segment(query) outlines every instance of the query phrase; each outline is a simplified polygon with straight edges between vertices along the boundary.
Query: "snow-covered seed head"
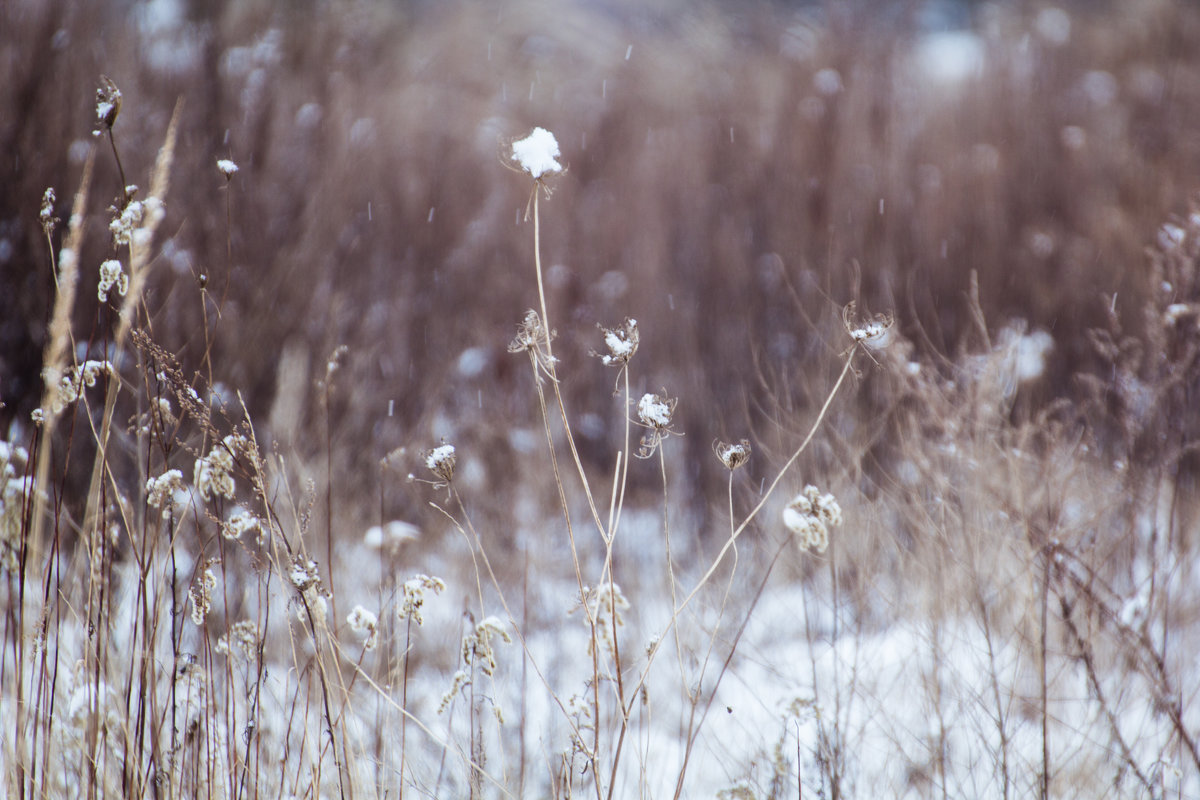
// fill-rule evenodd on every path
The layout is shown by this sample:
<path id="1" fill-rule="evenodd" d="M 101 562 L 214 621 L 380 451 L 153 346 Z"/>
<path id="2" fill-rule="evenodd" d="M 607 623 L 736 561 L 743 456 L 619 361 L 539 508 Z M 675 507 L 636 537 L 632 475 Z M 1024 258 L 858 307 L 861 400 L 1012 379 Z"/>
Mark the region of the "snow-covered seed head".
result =
<path id="1" fill-rule="evenodd" d="M 237 507 L 233 511 L 226 522 L 222 525 L 221 532 L 223 537 L 232 541 L 240 539 L 245 534 L 260 529 L 259 521 L 253 513 L 241 507 Z"/>
<path id="2" fill-rule="evenodd" d="M 511 153 L 512 161 L 520 168 L 536 180 L 542 179 L 546 174 L 562 172 L 562 167 L 556 159 L 560 156 L 559 146 L 553 134 L 542 127 L 536 127 L 527 137 L 513 142 Z"/>
<path id="3" fill-rule="evenodd" d="M 889 315 L 877 315 L 869 319 L 863 320 L 856 319 L 855 312 L 855 304 L 852 302 L 843 309 L 843 323 L 848 334 L 855 344 L 862 344 L 875 349 L 884 348 L 891 339 L 891 333 L 894 323 L 894 318 Z"/>
<path id="4" fill-rule="evenodd" d="M 311 589 L 316 588 L 319 584 L 319 571 L 317 563 L 311 560 L 306 560 L 298 558 L 294 563 L 289 575 L 290 581 L 299 592 L 304 593 Z"/>
<path id="5" fill-rule="evenodd" d="M 239 170 L 238 165 L 233 161 L 229 159 L 219 159 L 217 162 L 217 168 L 226 179 L 228 182 Z"/>
<path id="6" fill-rule="evenodd" d="M 216 647 L 217 653 L 233 656 L 241 656 L 251 660 L 257 658 L 261 638 L 257 624 L 250 620 L 242 620 L 232 625 L 227 633 L 219 638 Z"/>
<path id="7" fill-rule="evenodd" d="M 355 633 L 364 639 L 364 649 L 373 651 L 378 641 L 378 619 L 376 615 L 361 605 L 356 605 L 347 618 L 347 623 Z"/>
<path id="8" fill-rule="evenodd" d="M 450 483 L 453 479 L 456 461 L 456 451 L 454 445 L 444 444 L 427 452 L 425 456 L 426 467 L 437 476 L 444 483 Z"/>
<path id="9" fill-rule="evenodd" d="M 644 459 L 651 457 L 662 441 L 675 432 L 671 427 L 672 417 L 678 400 L 667 396 L 664 389 L 662 395 L 649 393 L 644 394 L 638 403 L 637 410 L 638 419 L 641 425 L 648 429 L 641 440 L 637 456 Z"/>
<path id="10" fill-rule="evenodd" d="M 156 478 L 148 479 L 146 485 L 147 501 L 148 505 L 154 508 L 168 508 L 171 500 L 176 492 L 185 490 L 182 472 L 177 469 L 171 469 Z"/>
<path id="11" fill-rule="evenodd" d="M 748 439 L 742 439 L 737 443 L 717 442 L 714 447 L 714 451 L 721 462 L 728 470 L 733 471 L 747 463 L 751 454 L 751 446 Z"/>
<path id="12" fill-rule="evenodd" d="M 783 523 L 795 536 L 799 547 L 817 552 L 824 552 L 828 545 L 828 528 L 841 525 L 843 518 L 841 508 L 832 494 L 822 494 L 814 485 L 807 485 L 801 494 L 796 495 L 783 512 Z"/>
<path id="13" fill-rule="evenodd" d="M 626 364 L 636 354 L 640 339 L 637 320 L 627 317 L 622 323 L 614 328 L 608 328 L 598 325 L 603 334 L 606 352 L 593 351 L 592 355 L 599 356 L 604 366 L 620 366 Z"/>
<path id="14" fill-rule="evenodd" d="M 638 417 L 642 424 L 650 428 L 661 430 L 666 430 L 670 426 L 673 413 L 678 401 L 677 398 L 668 398 L 665 393 L 661 395 L 649 393 L 644 394 L 638 404 L 637 411 Z"/>
<path id="15" fill-rule="evenodd" d="M 113 127 L 121 109 L 122 94 L 113 81 L 106 76 L 101 75 L 100 84 L 96 91 L 96 114 L 97 122 L 109 130 Z"/>
<path id="16" fill-rule="evenodd" d="M 423 625 L 422 609 L 425 603 L 427 593 L 437 595 L 443 592 L 446 587 L 445 583 L 439 578 L 422 574 L 418 574 L 405 582 L 402 587 L 403 597 L 397 608 L 397 618 L 402 621 L 410 619 L 418 625 Z"/>
<path id="17" fill-rule="evenodd" d="M 128 275 L 124 273 L 121 262 L 115 259 L 110 259 L 103 262 L 100 266 L 100 279 L 97 292 L 98 298 L 101 302 L 106 302 L 111 288 L 115 285 L 119 295 L 126 296 L 129 284 Z"/>
<path id="18" fill-rule="evenodd" d="M 192 603 L 191 620 L 198 626 L 203 625 L 211 608 L 212 599 L 216 586 L 216 578 L 211 568 L 206 567 L 189 591 L 190 599 Z"/>

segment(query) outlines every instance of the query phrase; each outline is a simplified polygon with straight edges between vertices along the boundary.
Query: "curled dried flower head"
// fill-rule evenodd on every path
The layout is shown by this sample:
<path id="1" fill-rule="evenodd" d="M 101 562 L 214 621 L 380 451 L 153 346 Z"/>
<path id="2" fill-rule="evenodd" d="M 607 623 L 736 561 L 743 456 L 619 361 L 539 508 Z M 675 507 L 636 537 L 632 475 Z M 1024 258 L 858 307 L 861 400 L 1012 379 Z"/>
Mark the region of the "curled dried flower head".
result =
<path id="1" fill-rule="evenodd" d="M 783 511 L 783 520 L 785 525 L 796 537 L 798 545 L 803 549 L 808 549 L 818 552 L 824 552 L 828 545 L 828 529 L 842 524 L 842 511 L 834 496 L 828 493 L 823 494 L 814 485 L 809 485 L 793 499 Z"/>
<path id="2" fill-rule="evenodd" d="M 113 81 L 106 76 L 101 75 L 100 84 L 96 91 L 96 115 L 98 123 L 111 130 L 121 110 L 122 94 Z"/>
<path id="3" fill-rule="evenodd" d="M 554 380 L 554 365 L 557 360 L 550 353 L 550 343 L 556 335 L 555 331 L 546 328 L 537 312 L 531 309 L 526 312 L 522 321 L 518 326 L 518 333 L 507 348 L 510 353 L 527 353 L 539 371 Z M 537 380 L 541 380 L 540 373 Z"/>
<path id="4" fill-rule="evenodd" d="M 592 351 L 592 355 L 600 357 L 602 363 L 606 366 L 621 366 L 628 363 L 631 358 L 636 354 L 640 339 L 637 320 L 627 317 L 620 325 L 614 328 L 608 328 L 598 325 L 603 334 L 607 352 L 603 353 Z"/>
<path id="5" fill-rule="evenodd" d="M 751 454 L 751 446 L 748 439 L 742 439 L 737 443 L 717 442 L 714 447 L 714 451 L 721 462 L 728 470 L 733 471 L 747 463 Z"/>
<path id="6" fill-rule="evenodd" d="M 891 315 L 879 314 L 867 319 L 857 319 L 855 312 L 856 304 L 851 302 L 843 310 L 843 323 L 846 330 L 855 345 L 860 344 L 876 349 L 885 347 L 891 339 L 891 333 L 894 323 L 894 319 Z"/>
<path id="7" fill-rule="evenodd" d="M 514 164 L 521 170 L 526 172 L 536 180 L 542 180 L 548 173 L 560 173 L 563 169 L 556 159 L 561 155 L 558 143 L 552 133 L 542 127 L 535 127 L 529 135 L 522 139 L 513 142 L 511 149 L 511 157 Z"/>
<path id="8" fill-rule="evenodd" d="M 427 468 L 437 476 L 442 483 L 448 484 L 452 482 L 456 463 L 456 448 L 452 445 L 444 444 L 429 451 L 425 455 L 425 461 Z"/>
<path id="9" fill-rule="evenodd" d="M 106 302 L 111 288 L 115 285 L 119 295 L 126 296 L 129 284 L 128 275 L 124 272 L 120 260 L 110 259 L 103 262 L 100 266 L 100 279 L 97 292 L 98 298 L 101 302 Z"/>
<path id="10" fill-rule="evenodd" d="M 238 165 L 233 161 L 229 159 L 219 159 L 217 162 L 217 168 L 228 181 L 239 171 Z"/>

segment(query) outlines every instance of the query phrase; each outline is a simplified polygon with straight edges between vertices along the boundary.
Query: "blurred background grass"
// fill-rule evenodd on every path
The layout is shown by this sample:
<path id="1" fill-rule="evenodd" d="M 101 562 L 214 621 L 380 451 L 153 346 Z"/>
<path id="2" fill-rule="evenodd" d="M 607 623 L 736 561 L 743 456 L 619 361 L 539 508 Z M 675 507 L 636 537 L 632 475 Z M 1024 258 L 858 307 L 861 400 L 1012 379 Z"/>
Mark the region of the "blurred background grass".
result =
<path id="1" fill-rule="evenodd" d="M 102 72 L 122 88 L 125 104 L 114 131 L 130 181 L 146 175 L 177 99 L 183 98 L 183 120 L 158 261 L 145 302 L 156 341 L 179 355 L 188 374 L 202 369 L 208 327 L 217 390 L 240 392 L 264 436 L 329 477 L 333 496 L 351 496 L 390 450 L 452 441 L 475 454 L 475 474 L 500 524 L 511 511 L 528 432 L 540 427 L 523 360 L 504 351 L 525 309 L 535 304 L 527 181 L 499 166 L 506 142 L 539 124 L 557 133 L 568 169 L 542 208 L 543 243 L 562 370 L 575 409 L 603 409 L 614 376 L 586 357 L 600 343 L 594 326 L 636 317 L 642 328 L 634 391 L 665 389 L 679 397 L 681 491 L 700 516 L 723 496 L 724 470 L 709 451 L 713 440 L 754 433 L 761 444 L 823 398 L 839 351 L 841 305 L 894 313 L 902 335 L 952 379 L 953 363 L 982 336 L 968 300 L 973 272 L 987 326 L 1049 332 L 1054 345 L 1041 378 L 1024 384 L 1010 413 L 1027 417 L 1059 399 L 1084 403 L 1078 375 L 1113 378 L 1087 334 L 1117 311 L 1125 335 L 1144 338 L 1143 310 L 1160 288 L 1146 253 L 1171 215 L 1185 214 L 1200 179 L 1200 8 L 1167 0 L 1046 5 L 1040 3 L 400 2 L 8 1 L 0 10 L 0 428 L 24 423 L 40 398 L 39 368 L 55 285 L 37 215 L 44 188 L 54 185 L 64 219 L 95 124 L 93 92 Z M 620 433 L 618 413 L 580 416 L 585 456 L 606 472 Z M 882 418 L 898 398 L 867 370 L 866 387 L 834 432 Z M 74 325 L 99 350 L 113 318 L 85 281 Z M 409 512 L 418 499 L 403 493 L 377 501 L 367 488 L 350 514 L 365 521 Z M 111 246 L 98 199 L 81 261 L 89 282 Z M 101 157 L 94 192 L 116 204 L 121 185 L 111 158 Z M 314 385 L 341 344 L 349 348 L 324 408 Z M 876 425 L 864 450 L 876 467 L 886 467 L 887 427 Z M 241 166 L 228 187 L 214 164 L 221 157 Z M 203 279 L 216 302 L 204 311 L 195 287 Z M 837 459 L 836 442 L 813 458 Z"/>

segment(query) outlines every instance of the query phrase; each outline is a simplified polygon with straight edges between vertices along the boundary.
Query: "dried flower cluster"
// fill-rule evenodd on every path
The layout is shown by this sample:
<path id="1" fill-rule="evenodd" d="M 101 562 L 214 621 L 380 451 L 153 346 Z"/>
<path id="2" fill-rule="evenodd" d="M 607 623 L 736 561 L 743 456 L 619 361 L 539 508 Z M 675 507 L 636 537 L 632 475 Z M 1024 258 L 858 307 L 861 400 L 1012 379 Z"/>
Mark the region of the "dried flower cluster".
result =
<path id="1" fill-rule="evenodd" d="M 742 439 L 737 443 L 717 442 L 714 447 L 714 451 L 721 462 L 728 470 L 733 471 L 747 463 L 751 454 L 751 446 L 748 439 Z"/>
<path id="2" fill-rule="evenodd" d="M 636 319 L 626 318 L 621 325 L 614 328 L 606 328 L 598 325 L 602 331 L 607 352 L 603 353 L 593 352 L 592 354 L 600 357 L 602 363 L 606 366 L 621 366 L 628 363 L 631 358 L 636 354 L 639 344 L 640 338 Z"/>
<path id="3" fill-rule="evenodd" d="M 68 406 L 80 398 L 85 387 L 94 387 L 100 374 L 115 375 L 111 362 L 104 360 L 88 360 L 82 364 L 68 369 L 65 374 L 55 378 L 48 368 L 43 374 L 48 385 L 52 384 L 57 386 L 50 399 L 50 412 L 54 415 L 58 415 Z M 35 422 L 44 419 L 45 409 L 37 409 L 34 416 Z"/>
<path id="4" fill-rule="evenodd" d="M 643 435 L 637 455 L 642 458 L 650 458 L 664 439 L 674 432 L 671 428 L 671 422 L 678 400 L 667 396 L 664 389 L 662 394 L 645 393 L 639 401 L 637 408 L 637 414 L 640 424 L 647 429 L 647 433 Z"/>
<path id="5" fill-rule="evenodd" d="M 364 649 L 373 650 L 378 642 L 378 616 L 361 605 L 356 605 L 347 618 L 347 623 L 355 633 L 364 639 Z"/>
<path id="6" fill-rule="evenodd" d="M 258 519 L 252 512 L 239 506 L 233 510 L 226 522 L 221 527 L 222 536 L 228 540 L 237 540 L 247 533 L 260 529 L 260 524 Z"/>
<path id="7" fill-rule="evenodd" d="M 458 670 L 453 677 L 451 688 L 443 697 L 438 713 L 443 713 L 460 690 L 470 683 L 469 667 L 477 667 L 486 676 L 493 677 L 497 664 L 492 639 L 497 639 L 510 644 L 512 640 L 504 624 L 498 617 L 488 616 L 463 635 L 461 653 L 464 667 Z"/>
<path id="8" fill-rule="evenodd" d="M 98 298 L 101 302 L 106 302 L 111 288 L 115 285 L 119 295 L 125 296 L 128 290 L 129 282 L 128 275 L 124 272 L 120 260 L 110 259 L 103 262 L 100 266 L 100 279 L 97 292 Z"/>
<path id="9" fill-rule="evenodd" d="M 261 641 L 261 637 L 257 624 L 250 620 L 243 620 L 234 624 L 227 633 L 219 638 L 216 647 L 216 652 L 231 655 L 239 654 L 253 661 L 257 656 Z"/>
<path id="10" fill-rule="evenodd" d="M 196 459 L 193 472 L 193 482 L 203 498 L 207 500 L 211 497 L 220 496 L 232 499 L 235 493 L 235 485 L 232 473 L 234 463 L 230 448 L 223 442 L 213 446 L 207 456 Z"/>
<path id="11" fill-rule="evenodd" d="M 171 507 L 170 503 L 176 492 L 185 490 L 182 472 L 177 469 L 171 469 L 156 478 L 149 478 L 146 484 L 147 502 L 150 507 L 166 510 Z"/>
<path id="12" fill-rule="evenodd" d="M 429 451 L 425 455 L 425 461 L 427 468 L 445 484 L 452 483 L 456 462 L 456 451 L 454 445 L 444 444 Z"/>
<path id="13" fill-rule="evenodd" d="M 579 606 L 587 609 L 588 614 L 595 622 L 599 638 L 613 658 L 617 657 L 614 626 L 622 626 L 624 622 L 622 612 L 631 606 L 618 585 L 610 582 L 597 587 L 584 587 Z M 595 642 L 589 640 L 589 655 L 593 654 Z"/>
<path id="14" fill-rule="evenodd" d="M 31 477 L 23 476 L 28 462 L 28 453 L 24 448 L 0 441 L 0 526 L 0 571 L 15 572 L 19 565 L 18 556 L 21 543 L 21 532 L 24 513 L 32 483 Z"/>
<path id="15" fill-rule="evenodd" d="M 783 511 L 783 523 L 794 535 L 800 548 L 822 553 L 828 548 L 828 528 L 842 524 L 842 511 L 834 496 L 828 493 L 822 494 L 814 485 L 807 485 L 803 491 L 794 498 Z"/>
<path id="16" fill-rule="evenodd" d="M 227 159 L 219 159 L 217 162 L 217 167 L 223 176 L 228 180 L 239 171 L 239 167 L 234 161 Z"/>
<path id="17" fill-rule="evenodd" d="M 427 592 L 437 595 L 443 592 L 446 587 L 445 583 L 439 578 L 422 574 L 418 574 L 404 583 L 402 589 L 403 597 L 397 609 L 397 618 L 402 621 L 410 618 L 419 625 L 423 625 L 422 608 L 425 602 Z"/>
<path id="18" fill-rule="evenodd" d="M 216 577 L 210 566 L 205 568 L 190 589 L 189 594 L 192 605 L 191 619 L 198 626 L 203 625 L 211 608 L 212 598 L 216 588 Z"/>

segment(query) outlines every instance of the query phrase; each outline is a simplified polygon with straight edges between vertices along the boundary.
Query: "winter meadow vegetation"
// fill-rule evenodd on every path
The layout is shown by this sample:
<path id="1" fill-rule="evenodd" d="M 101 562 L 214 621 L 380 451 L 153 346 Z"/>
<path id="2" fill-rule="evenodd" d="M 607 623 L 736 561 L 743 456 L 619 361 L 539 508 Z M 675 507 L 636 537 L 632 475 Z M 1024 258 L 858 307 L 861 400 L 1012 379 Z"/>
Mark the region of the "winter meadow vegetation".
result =
<path id="1" fill-rule="evenodd" d="M 1200 798 L 1200 456 L 1200 7 L 1173 1 L 960 3 L 510 2 L 11 0 L 0 4 L 0 773 L 5 797 L 1158 798 Z"/>

